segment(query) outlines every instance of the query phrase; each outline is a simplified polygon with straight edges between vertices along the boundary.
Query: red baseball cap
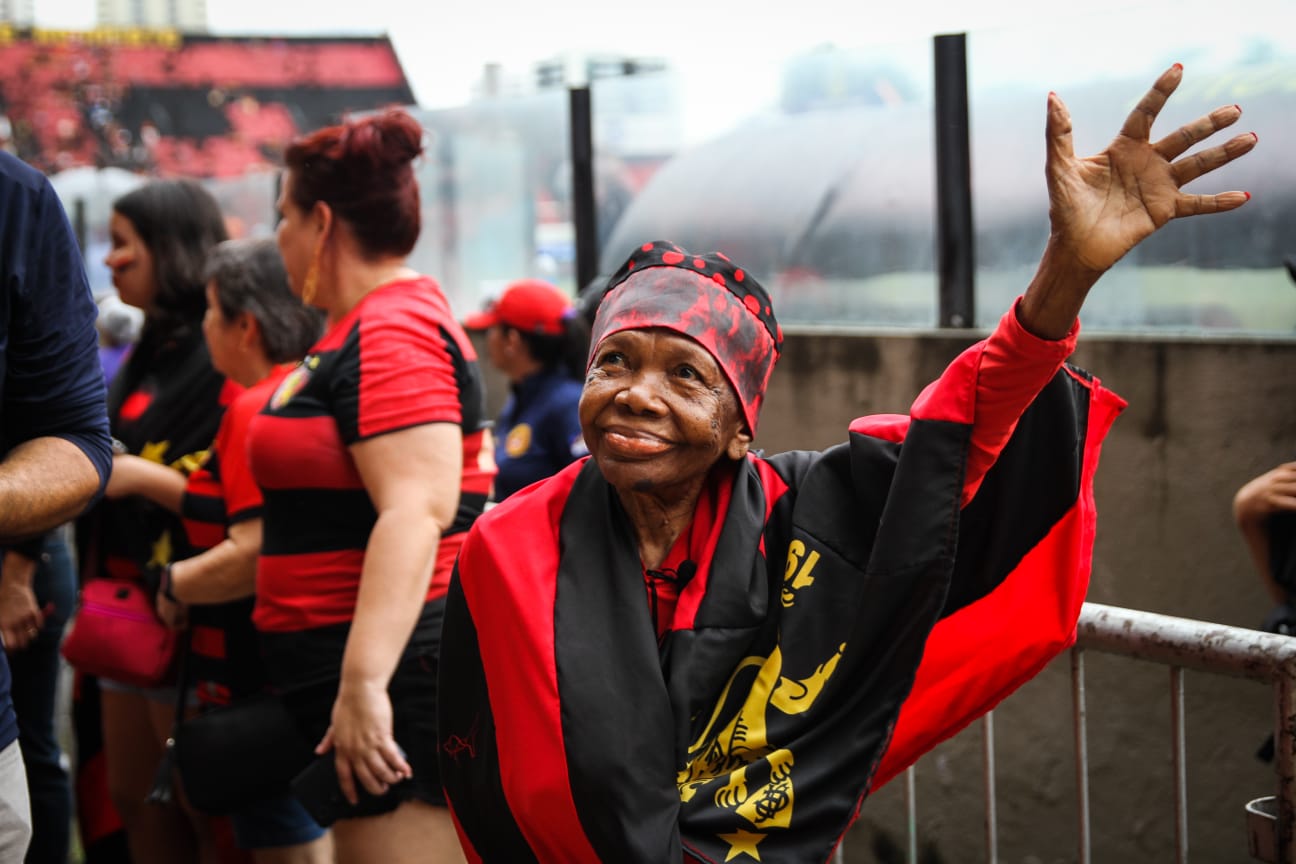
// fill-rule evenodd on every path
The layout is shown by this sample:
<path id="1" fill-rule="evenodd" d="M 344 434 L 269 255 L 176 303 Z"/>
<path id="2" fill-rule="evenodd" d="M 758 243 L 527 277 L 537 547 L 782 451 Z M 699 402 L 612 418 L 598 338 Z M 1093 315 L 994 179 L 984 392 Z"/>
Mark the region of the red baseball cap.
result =
<path id="1" fill-rule="evenodd" d="M 560 335 L 564 332 L 565 320 L 575 315 L 575 307 L 571 299 L 550 283 L 536 279 L 524 279 L 510 283 L 496 300 L 483 311 L 466 317 L 462 324 L 468 330 L 484 330 L 496 325 L 508 326 L 520 331 L 548 335 Z"/>

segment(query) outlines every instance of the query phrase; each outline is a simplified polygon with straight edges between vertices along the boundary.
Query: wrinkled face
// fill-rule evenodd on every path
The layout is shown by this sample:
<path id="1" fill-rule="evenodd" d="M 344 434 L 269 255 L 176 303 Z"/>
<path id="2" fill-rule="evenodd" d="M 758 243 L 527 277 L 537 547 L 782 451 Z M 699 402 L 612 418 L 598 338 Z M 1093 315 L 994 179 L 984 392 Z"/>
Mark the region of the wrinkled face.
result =
<path id="1" fill-rule="evenodd" d="M 209 349 L 212 365 L 219 372 L 227 376 L 234 375 L 236 368 L 236 361 L 239 355 L 239 344 L 244 330 L 237 321 L 226 318 L 219 304 L 215 281 L 208 283 L 206 289 L 207 307 L 202 322 L 202 330 Z"/>
<path id="2" fill-rule="evenodd" d="M 276 240 L 284 263 L 292 293 L 300 298 L 305 279 L 315 253 L 317 235 L 308 213 L 300 209 L 293 201 L 290 194 L 293 181 L 292 171 L 286 171 L 283 175 L 280 194 L 275 206 L 280 217 L 276 233 Z"/>
<path id="3" fill-rule="evenodd" d="M 715 359 L 695 341 L 666 329 L 621 330 L 604 340 L 597 349 L 580 401 L 580 420 L 585 440 L 606 479 L 620 491 L 684 496 L 703 482 L 709 470 L 723 457 L 741 459 L 750 440 L 733 390 Z"/>
<path id="4" fill-rule="evenodd" d="M 128 305 L 147 311 L 151 309 L 156 299 L 157 290 L 152 253 L 141 239 L 133 223 L 125 217 L 114 211 L 111 215 L 109 225 L 111 247 L 104 260 L 105 265 L 111 270 L 113 283 L 121 300 Z"/>

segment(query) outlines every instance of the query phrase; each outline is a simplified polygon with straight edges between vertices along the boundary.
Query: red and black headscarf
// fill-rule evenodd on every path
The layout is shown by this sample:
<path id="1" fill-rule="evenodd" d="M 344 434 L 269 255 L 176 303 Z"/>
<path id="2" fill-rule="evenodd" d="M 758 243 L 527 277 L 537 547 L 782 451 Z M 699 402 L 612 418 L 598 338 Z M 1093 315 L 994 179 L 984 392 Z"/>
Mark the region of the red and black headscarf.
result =
<path id="1" fill-rule="evenodd" d="M 653 241 L 640 246 L 610 280 L 592 326 L 590 364 L 601 342 L 614 333 L 630 329 L 661 328 L 672 330 L 695 340 L 714 357 L 735 390 L 750 432 L 755 433 L 760 405 L 782 345 L 782 335 L 765 288 L 721 253 L 694 254 L 669 241 Z"/>

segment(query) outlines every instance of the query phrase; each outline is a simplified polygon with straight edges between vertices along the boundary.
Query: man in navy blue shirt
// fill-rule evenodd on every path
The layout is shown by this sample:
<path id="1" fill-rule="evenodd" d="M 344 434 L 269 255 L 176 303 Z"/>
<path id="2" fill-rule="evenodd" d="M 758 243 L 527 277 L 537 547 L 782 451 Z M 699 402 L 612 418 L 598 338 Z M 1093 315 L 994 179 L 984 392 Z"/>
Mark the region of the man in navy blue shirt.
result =
<path id="1" fill-rule="evenodd" d="M 111 468 L 111 450 L 106 413 L 104 383 L 98 360 L 94 305 L 75 236 L 54 190 L 44 175 L 7 153 L 0 152 L 0 545 L 18 545 L 74 518 L 101 493 Z M 18 728 L 10 693 L 10 672 L 4 654 L 0 651 L 0 861 L 20 861 L 31 838 L 31 821 L 25 774 L 17 740 Z M 27 636 L 34 636 L 40 621 L 34 617 Z"/>

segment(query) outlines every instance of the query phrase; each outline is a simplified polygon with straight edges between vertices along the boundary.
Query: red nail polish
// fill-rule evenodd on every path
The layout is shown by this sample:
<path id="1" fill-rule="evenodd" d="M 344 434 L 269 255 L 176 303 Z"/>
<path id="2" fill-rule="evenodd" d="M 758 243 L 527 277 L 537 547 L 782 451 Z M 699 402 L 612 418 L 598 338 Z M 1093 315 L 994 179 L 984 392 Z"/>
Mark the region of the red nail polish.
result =
<path id="1" fill-rule="evenodd" d="M 1249 133 L 1252 134 L 1253 138 L 1258 142 L 1258 134 L 1253 131 L 1253 132 Z"/>
<path id="2" fill-rule="evenodd" d="M 1250 193 L 1244 191 L 1243 194 L 1247 197 L 1245 198 L 1249 201 L 1252 197 Z"/>
<path id="3" fill-rule="evenodd" d="M 1180 63 L 1177 62 L 1173 64 L 1173 68 L 1177 70 L 1182 71 L 1183 67 L 1184 66 Z"/>

